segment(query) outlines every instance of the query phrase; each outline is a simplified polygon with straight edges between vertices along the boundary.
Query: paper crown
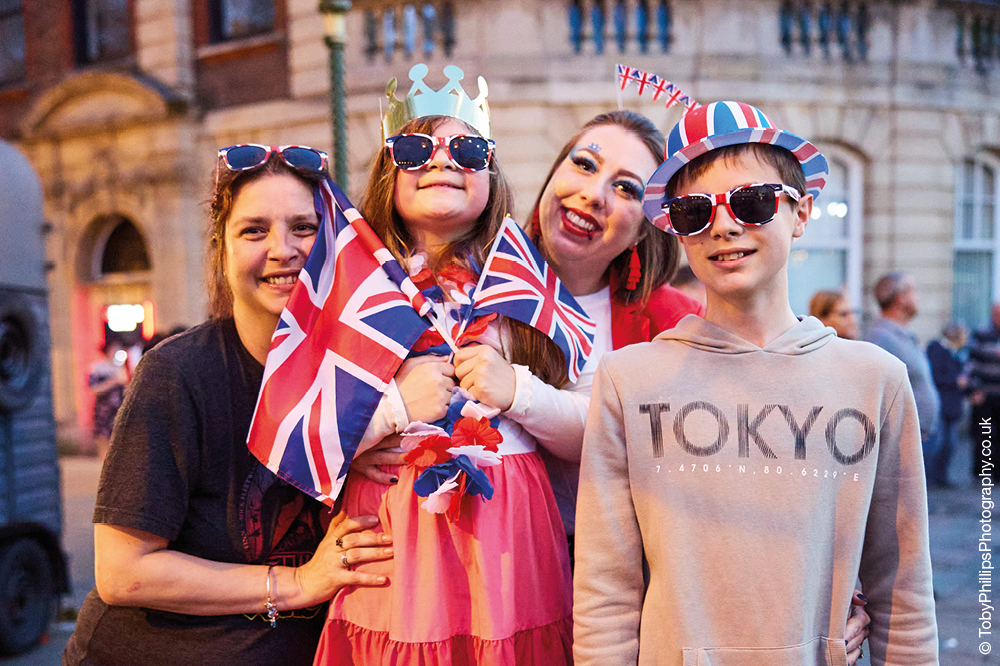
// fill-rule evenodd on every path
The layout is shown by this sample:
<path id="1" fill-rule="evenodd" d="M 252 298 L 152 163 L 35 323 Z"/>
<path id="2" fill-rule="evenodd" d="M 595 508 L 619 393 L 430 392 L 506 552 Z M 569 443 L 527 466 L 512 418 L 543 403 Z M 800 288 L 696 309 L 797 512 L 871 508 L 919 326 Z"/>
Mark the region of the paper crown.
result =
<path id="1" fill-rule="evenodd" d="M 446 66 L 443 71 L 450 81 L 440 90 L 434 91 L 423 81 L 429 70 L 425 63 L 413 65 L 408 74 L 413 83 L 407 96 L 401 101 L 394 97 L 398 79 L 392 78 L 386 86 L 386 94 L 389 99 L 389 108 L 382 120 L 383 139 L 393 136 L 408 122 L 416 118 L 435 115 L 448 116 L 462 120 L 474 128 L 485 138 L 490 138 L 489 106 L 486 100 L 488 89 L 486 81 L 482 76 L 478 76 L 479 96 L 474 100 L 469 98 L 459 82 L 465 77 L 462 69 L 453 65 Z"/>

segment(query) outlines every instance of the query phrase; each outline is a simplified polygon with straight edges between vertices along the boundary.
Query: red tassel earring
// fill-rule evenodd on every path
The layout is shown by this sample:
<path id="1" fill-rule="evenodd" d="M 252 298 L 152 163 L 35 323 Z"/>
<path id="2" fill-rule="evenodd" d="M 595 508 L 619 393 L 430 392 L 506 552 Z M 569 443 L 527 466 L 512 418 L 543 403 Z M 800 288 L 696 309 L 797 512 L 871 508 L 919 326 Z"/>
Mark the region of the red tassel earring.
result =
<path id="1" fill-rule="evenodd" d="M 534 211 L 531 219 L 529 232 L 532 240 L 538 243 L 541 237 L 539 211 L 537 207 Z"/>
<path id="2" fill-rule="evenodd" d="M 626 287 L 630 291 L 634 291 L 641 279 L 641 265 L 639 255 L 637 250 L 637 246 L 633 245 L 631 255 L 629 261 L 629 273 Z"/>

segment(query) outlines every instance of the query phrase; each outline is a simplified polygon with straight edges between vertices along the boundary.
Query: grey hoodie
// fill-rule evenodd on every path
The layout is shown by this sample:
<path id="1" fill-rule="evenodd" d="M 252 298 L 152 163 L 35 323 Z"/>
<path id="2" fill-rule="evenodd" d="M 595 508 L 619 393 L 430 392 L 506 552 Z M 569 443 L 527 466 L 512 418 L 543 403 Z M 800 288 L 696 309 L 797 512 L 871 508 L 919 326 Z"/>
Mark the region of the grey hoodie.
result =
<path id="1" fill-rule="evenodd" d="M 806 666 L 847 663 L 843 635 L 857 576 L 869 600 L 872 664 L 936 665 L 937 644 L 927 530 L 926 498 L 917 417 L 904 364 L 872 344 L 843 340 L 813 317 L 804 320 L 762 349 L 700 318 L 690 316 L 652 341 L 607 354 L 597 372 L 585 433 L 578 506 L 575 585 L 575 654 L 577 666 L 626 664 Z"/>

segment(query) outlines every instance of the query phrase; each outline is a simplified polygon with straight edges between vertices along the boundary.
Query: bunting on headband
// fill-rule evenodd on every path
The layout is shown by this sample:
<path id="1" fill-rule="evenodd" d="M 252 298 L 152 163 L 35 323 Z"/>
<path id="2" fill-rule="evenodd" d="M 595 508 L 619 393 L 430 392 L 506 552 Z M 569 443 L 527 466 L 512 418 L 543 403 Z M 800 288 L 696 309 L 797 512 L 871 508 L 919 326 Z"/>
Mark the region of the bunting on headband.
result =
<path id="1" fill-rule="evenodd" d="M 635 82 L 640 97 L 647 93 L 651 94 L 653 101 L 658 101 L 662 97 L 666 96 L 665 109 L 677 104 L 683 104 L 685 108 L 685 113 L 702 106 L 672 82 L 657 75 L 620 64 L 617 64 L 617 73 L 619 88 L 619 106 L 621 106 L 621 95 L 631 83 Z"/>

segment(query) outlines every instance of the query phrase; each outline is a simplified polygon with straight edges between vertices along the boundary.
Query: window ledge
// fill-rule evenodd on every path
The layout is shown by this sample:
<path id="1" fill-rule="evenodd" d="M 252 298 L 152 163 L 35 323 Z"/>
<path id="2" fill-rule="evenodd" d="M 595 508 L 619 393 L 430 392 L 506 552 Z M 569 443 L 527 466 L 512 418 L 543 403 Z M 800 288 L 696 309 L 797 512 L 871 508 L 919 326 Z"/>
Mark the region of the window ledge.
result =
<path id="1" fill-rule="evenodd" d="M 197 48 L 196 56 L 199 60 L 208 61 L 218 61 L 239 58 L 254 52 L 270 50 L 284 42 L 286 38 L 285 33 L 276 31 L 260 35 L 205 45 Z"/>

